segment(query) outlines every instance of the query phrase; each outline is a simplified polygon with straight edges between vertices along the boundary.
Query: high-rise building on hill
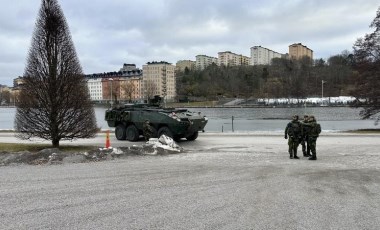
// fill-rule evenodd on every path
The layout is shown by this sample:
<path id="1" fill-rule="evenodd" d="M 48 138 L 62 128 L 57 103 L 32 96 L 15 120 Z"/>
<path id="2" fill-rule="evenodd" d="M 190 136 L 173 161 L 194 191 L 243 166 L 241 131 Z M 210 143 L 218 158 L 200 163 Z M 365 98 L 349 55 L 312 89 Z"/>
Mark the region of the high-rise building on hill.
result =
<path id="1" fill-rule="evenodd" d="M 204 55 L 197 55 L 196 58 L 196 68 L 197 70 L 201 70 L 205 69 L 205 68 L 213 63 L 217 64 L 218 63 L 218 59 L 217 58 Z"/>
<path id="2" fill-rule="evenodd" d="M 258 46 L 254 46 L 252 47 L 251 48 L 251 65 L 270 65 L 272 61 L 273 58 L 282 58 L 284 55 L 269 49 L 264 47 Z"/>
<path id="3" fill-rule="evenodd" d="M 219 52 L 218 55 L 218 65 L 221 66 L 234 66 L 245 65 L 249 65 L 249 57 L 244 56 L 240 54 L 236 54 L 231 52 L 232 51 L 227 51 L 223 52 Z"/>
<path id="4" fill-rule="evenodd" d="M 306 46 L 302 45 L 302 43 L 295 43 L 291 45 L 289 45 L 289 55 L 291 59 L 300 59 L 306 56 L 306 57 L 310 57 L 308 58 L 313 59 L 313 50 L 310 49 Z"/>
<path id="5" fill-rule="evenodd" d="M 194 70 L 195 68 L 196 61 L 195 63 L 195 61 L 187 60 L 179 60 L 181 61 L 177 61 L 176 65 L 176 69 L 177 71 L 181 71 L 181 72 L 185 71 L 186 68 L 188 68 L 188 70 Z"/>

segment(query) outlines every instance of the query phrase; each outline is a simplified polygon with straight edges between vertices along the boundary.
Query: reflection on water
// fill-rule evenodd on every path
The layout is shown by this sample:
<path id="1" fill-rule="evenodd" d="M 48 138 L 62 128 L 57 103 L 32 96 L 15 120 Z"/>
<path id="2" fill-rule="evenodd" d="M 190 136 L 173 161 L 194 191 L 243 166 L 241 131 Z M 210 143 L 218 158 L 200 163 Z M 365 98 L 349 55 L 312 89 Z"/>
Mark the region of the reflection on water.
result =
<path id="1" fill-rule="evenodd" d="M 292 115 L 297 114 L 301 117 L 305 114 L 314 115 L 324 131 L 335 131 L 374 128 L 379 128 L 374 125 L 374 120 L 361 120 L 359 115 L 360 109 L 344 107 L 312 107 L 308 108 L 190 108 L 191 111 L 200 111 L 209 118 L 208 123 L 205 128 L 205 132 L 231 132 L 232 130 L 236 132 L 263 131 L 271 131 L 282 132 L 289 121 Z M 13 124 L 15 113 L 15 108 L 0 108 L 0 129 L 13 129 Z M 104 115 L 106 108 L 101 108 L 97 107 L 95 110 L 98 126 L 102 129 L 108 129 L 108 126 L 104 119 Z"/>

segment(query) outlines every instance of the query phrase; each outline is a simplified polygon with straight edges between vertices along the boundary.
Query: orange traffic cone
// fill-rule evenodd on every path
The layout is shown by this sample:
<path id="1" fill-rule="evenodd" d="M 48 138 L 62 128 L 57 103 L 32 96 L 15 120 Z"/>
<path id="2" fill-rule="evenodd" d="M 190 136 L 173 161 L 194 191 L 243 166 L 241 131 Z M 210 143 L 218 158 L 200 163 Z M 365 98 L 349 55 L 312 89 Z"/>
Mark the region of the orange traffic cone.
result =
<path id="1" fill-rule="evenodd" d="M 106 141 L 105 148 L 109 148 L 110 146 L 109 131 L 110 130 L 107 130 L 106 135 Z"/>

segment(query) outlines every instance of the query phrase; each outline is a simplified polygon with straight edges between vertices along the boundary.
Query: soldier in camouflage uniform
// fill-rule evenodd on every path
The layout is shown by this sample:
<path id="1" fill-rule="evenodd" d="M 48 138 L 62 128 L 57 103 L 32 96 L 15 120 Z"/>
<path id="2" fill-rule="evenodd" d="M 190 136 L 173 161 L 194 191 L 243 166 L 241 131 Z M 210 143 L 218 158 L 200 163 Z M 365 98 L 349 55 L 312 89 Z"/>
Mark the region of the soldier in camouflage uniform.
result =
<path id="1" fill-rule="evenodd" d="M 149 140 L 153 135 L 153 130 L 149 120 L 145 120 L 143 127 L 143 133 L 145 140 L 145 141 L 149 141 Z"/>
<path id="2" fill-rule="evenodd" d="M 307 126 L 311 128 L 310 129 L 308 140 L 308 145 L 310 146 L 310 150 L 312 154 L 311 158 L 310 156 L 309 159 L 310 160 L 317 160 L 316 153 L 316 142 L 318 137 L 321 132 L 321 128 L 320 124 L 317 123 L 315 118 L 314 116 L 310 116 L 308 120 Z"/>
<path id="3" fill-rule="evenodd" d="M 308 123 L 308 115 L 304 115 L 304 118 L 302 122 L 301 121 L 303 132 L 303 134 L 301 142 L 302 150 L 304 158 L 305 157 L 310 157 L 310 145 L 308 143 L 308 138 L 310 130 L 310 127 L 304 124 Z"/>
<path id="4" fill-rule="evenodd" d="M 301 123 L 297 120 L 299 119 L 298 115 L 294 115 L 292 118 L 292 121 L 288 123 L 285 129 L 285 139 L 288 139 L 288 144 L 289 148 L 288 150 L 290 157 L 290 159 L 299 159 L 298 155 L 297 157 L 297 152 L 298 146 L 302 138 L 302 134 L 303 132 Z"/>

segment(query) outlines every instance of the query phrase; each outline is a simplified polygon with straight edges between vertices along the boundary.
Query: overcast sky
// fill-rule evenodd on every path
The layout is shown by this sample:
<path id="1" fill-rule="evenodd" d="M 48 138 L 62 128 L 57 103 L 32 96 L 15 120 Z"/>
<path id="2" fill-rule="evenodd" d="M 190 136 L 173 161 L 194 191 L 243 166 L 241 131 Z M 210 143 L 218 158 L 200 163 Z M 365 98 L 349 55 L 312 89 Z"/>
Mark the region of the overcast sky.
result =
<path id="1" fill-rule="evenodd" d="M 124 63 L 134 63 L 140 68 L 148 61 L 167 61 L 174 64 L 179 60 L 195 60 L 195 55 L 202 54 L 217 57 L 217 52 L 228 51 L 249 56 L 251 46 L 260 45 L 280 53 L 288 53 L 288 45 L 300 42 L 314 51 L 314 58 L 326 59 L 345 50 L 352 51 L 352 46 L 356 39 L 372 31 L 369 27 L 380 4 L 379 0 L 214 0 L 66 0 L 59 0 L 60 4 L 68 23 L 75 48 L 85 74 L 118 71 Z M 0 84 L 12 86 L 13 79 L 23 74 L 34 28 L 41 2 L 37 0 L 0 0 Z"/>

